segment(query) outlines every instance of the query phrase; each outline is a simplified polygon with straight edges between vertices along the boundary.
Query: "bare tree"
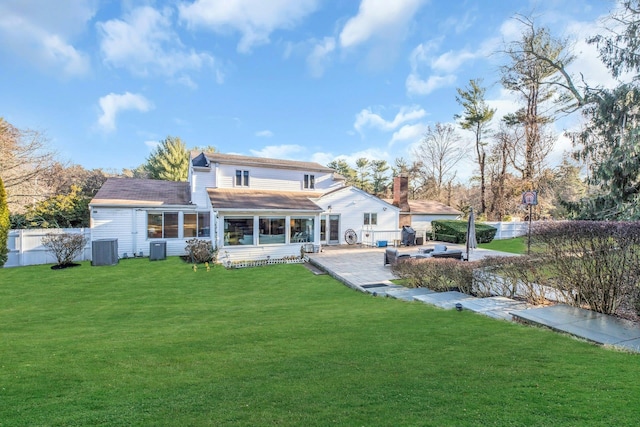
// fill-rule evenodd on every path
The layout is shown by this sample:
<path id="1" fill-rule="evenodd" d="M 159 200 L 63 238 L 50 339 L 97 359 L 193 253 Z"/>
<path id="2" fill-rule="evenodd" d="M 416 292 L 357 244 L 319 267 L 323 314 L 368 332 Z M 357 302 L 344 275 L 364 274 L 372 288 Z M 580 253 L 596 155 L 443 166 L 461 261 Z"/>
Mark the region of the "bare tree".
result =
<path id="1" fill-rule="evenodd" d="M 456 174 L 456 165 L 462 160 L 468 156 L 462 144 L 453 124 L 437 123 L 434 127 L 429 126 L 414 154 L 419 159 L 423 166 L 423 169 L 428 179 L 433 178 L 437 199 L 443 201 L 443 190 L 454 181 Z"/>
<path id="2" fill-rule="evenodd" d="M 0 176 L 3 180 L 6 188 L 8 204 L 11 212 L 19 211 L 24 204 L 40 200 L 48 195 L 42 193 L 38 180 L 46 176 L 54 161 L 56 155 L 48 147 L 49 142 L 40 132 L 31 130 L 20 130 L 0 117 Z"/>

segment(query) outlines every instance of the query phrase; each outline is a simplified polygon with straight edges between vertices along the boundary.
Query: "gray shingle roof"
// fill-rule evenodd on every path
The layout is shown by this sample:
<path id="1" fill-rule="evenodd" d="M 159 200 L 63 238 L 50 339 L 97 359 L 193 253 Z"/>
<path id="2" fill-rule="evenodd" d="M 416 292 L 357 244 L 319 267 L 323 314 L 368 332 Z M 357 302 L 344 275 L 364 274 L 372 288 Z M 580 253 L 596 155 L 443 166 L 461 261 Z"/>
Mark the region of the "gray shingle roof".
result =
<path id="1" fill-rule="evenodd" d="M 103 185 L 89 204 L 94 205 L 149 206 L 180 205 L 188 205 L 190 202 L 190 188 L 189 183 L 159 180 L 126 178 L 109 178 Z"/>
<path id="2" fill-rule="evenodd" d="M 241 166 L 249 166 L 268 167 L 282 169 L 291 169 L 304 171 L 335 172 L 334 170 L 315 162 L 310 162 L 287 160 L 245 156 L 232 154 L 224 154 L 213 152 L 215 153 L 205 153 L 206 158 L 212 163 L 231 164 Z M 200 152 L 195 151 L 191 153 L 192 160 L 198 158 Z M 201 163 L 201 158 L 197 160 Z"/>
<path id="3" fill-rule="evenodd" d="M 277 191 L 238 189 L 232 189 L 208 188 L 207 191 L 214 210 L 277 210 L 300 211 L 314 211 L 321 212 L 324 210 L 309 199 L 311 197 L 318 197 L 316 193 L 287 192 Z"/>
<path id="4" fill-rule="evenodd" d="M 428 200 L 408 200 L 411 214 L 439 215 L 458 215 L 462 214 L 462 212 L 454 208 L 442 203 L 436 201 Z M 393 199 L 383 199 L 389 203 L 393 203 Z"/>

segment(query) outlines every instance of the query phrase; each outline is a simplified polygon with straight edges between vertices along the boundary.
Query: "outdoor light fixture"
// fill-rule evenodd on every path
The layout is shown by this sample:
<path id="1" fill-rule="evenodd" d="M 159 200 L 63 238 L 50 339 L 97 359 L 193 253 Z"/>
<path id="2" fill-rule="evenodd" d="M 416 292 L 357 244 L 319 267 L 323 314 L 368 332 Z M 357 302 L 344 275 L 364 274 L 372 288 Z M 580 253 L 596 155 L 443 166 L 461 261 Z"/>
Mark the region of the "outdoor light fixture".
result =
<path id="1" fill-rule="evenodd" d="M 462 311 L 463 307 L 461 303 L 457 303 L 456 302 L 455 307 L 457 311 Z"/>

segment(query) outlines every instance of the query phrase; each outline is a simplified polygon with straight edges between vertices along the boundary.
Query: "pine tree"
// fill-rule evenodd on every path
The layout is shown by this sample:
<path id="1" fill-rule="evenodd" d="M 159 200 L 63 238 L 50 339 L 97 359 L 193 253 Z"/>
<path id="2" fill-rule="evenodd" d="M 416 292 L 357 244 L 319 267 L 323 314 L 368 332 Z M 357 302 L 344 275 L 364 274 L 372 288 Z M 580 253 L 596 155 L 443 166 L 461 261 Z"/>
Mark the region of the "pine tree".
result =
<path id="1" fill-rule="evenodd" d="M 0 267 L 4 266 L 8 258 L 8 234 L 10 227 L 9 212 L 7 202 L 7 196 L 2 178 L 0 178 Z"/>
<path id="2" fill-rule="evenodd" d="M 466 130 L 470 130 L 475 135 L 475 140 L 476 158 L 480 173 L 480 210 L 479 214 L 484 214 L 486 210 L 486 177 L 487 143 L 485 140 L 485 134 L 488 130 L 489 125 L 495 113 L 496 109 L 488 106 L 485 101 L 485 95 L 486 89 L 481 86 L 483 80 L 479 79 L 475 80 L 471 79 L 468 86 L 464 89 L 458 88 L 456 92 L 460 95 L 456 97 L 457 102 L 465 109 L 463 113 L 454 116 L 459 122 L 461 127 Z"/>
<path id="3" fill-rule="evenodd" d="M 185 145 L 179 137 L 167 136 L 160 144 L 149 157 L 144 167 L 148 171 L 151 178 L 172 181 L 186 181 L 188 176 L 189 154 Z"/>

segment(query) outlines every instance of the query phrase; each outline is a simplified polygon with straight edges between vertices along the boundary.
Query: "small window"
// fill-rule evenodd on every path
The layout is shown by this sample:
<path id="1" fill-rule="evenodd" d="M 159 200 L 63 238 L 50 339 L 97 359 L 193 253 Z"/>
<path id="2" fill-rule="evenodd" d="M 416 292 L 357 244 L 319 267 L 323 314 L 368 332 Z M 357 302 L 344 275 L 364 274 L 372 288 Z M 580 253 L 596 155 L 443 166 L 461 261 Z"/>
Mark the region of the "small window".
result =
<path id="1" fill-rule="evenodd" d="M 377 213 L 364 213 L 364 222 L 363 220 L 364 225 L 377 225 Z"/>
<path id="2" fill-rule="evenodd" d="M 178 220 L 179 216 L 179 212 L 149 212 L 147 216 L 147 226 L 148 232 L 147 237 L 151 239 L 154 238 L 179 238 L 179 233 Z"/>
<path id="3" fill-rule="evenodd" d="M 239 187 L 241 186 L 248 187 L 249 185 L 249 171 L 245 170 L 236 170 L 235 177 L 235 186 Z"/>
<path id="4" fill-rule="evenodd" d="M 315 189 L 315 175 L 308 174 L 304 174 L 304 181 L 303 185 L 304 189 Z"/>
<path id="5" fill-rule="evenodd" d="M 209 212 L 199 212 L 197 213 L 184 213 L 183 224 L 183 234 L 184 238 L 203 237 L 210 237 L 210 216 Z"/>

